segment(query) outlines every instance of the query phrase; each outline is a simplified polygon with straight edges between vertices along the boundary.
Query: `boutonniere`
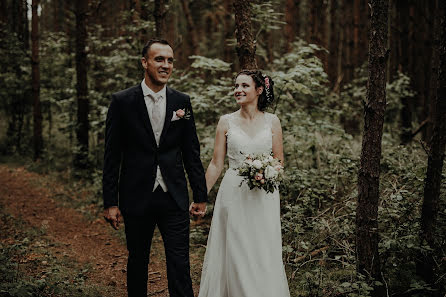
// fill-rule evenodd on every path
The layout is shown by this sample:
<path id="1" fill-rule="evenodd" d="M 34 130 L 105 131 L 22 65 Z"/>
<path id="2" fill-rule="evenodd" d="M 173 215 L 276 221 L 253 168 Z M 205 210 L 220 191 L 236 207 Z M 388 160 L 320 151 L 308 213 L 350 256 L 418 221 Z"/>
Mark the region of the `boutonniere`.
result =
<path id="1" fill-rule="evenodd" d="M 186 119 L 186 120 L 190 119 L 191 115 L 189 110 L 185 108 L 183 109 L 178 109 L 177 111 L 173 111 L 173 116 L 171 120 L 172 121 L 174 121 L 182 119 Z"/>

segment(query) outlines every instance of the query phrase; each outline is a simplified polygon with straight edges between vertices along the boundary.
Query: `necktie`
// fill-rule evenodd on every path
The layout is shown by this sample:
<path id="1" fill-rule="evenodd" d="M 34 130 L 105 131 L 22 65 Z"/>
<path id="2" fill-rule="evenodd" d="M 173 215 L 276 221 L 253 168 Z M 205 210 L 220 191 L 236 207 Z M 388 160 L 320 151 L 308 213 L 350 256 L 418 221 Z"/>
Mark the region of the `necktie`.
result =
<path id="1" fill-rule="evenodd" d="M 152 115 L 152 119 L 153 123 L 152 124 L 154 132 L 159 132 L 162 121 L 161 116 L 161 100 L 159 100 L 163 97 L 160 95 L 154 95 L 156 96 L 152 96 L 153 102 Z"/>

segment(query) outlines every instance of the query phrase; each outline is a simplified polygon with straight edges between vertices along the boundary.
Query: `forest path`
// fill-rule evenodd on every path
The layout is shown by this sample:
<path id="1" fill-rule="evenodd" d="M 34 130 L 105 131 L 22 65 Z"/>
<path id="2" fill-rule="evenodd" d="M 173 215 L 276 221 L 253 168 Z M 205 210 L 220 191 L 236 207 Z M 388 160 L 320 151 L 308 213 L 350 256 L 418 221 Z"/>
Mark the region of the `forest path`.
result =
<path id="1" fill-rule="evenodd" d="M 22 220 L 31 228 L 38 228 L 46 230 L 42 239 L 53 243 L 47 246 L 56 257 L 66 257 L 75 264 L 88 265 L 90 268 L 86 274 L 86 282 L 90 285 L 96 286 L 102 291 L 101 295 L 114 297 L 126 296 L 126 271 L 127 251 L 124 240 L 119 238 L 110 226 L 102 219 L 102 215 L 95 215 L 91 218 L 92 212 L 81 207 L 77 210 L 72 202 L 85 199 L 82 194 L 88 195 L 88 193 L 72 192 L 61 183 L 42 175 L 28 171 L 22 167 L 14 168 L 4 164 L 0 164 L 0 206 L 4 212 L 18 220 Z M 151 262 L 149 266 L 149 296 L 168 296 L 165 263 L 162 242 L 158 233 L 152 244 Z M 1 244 L 14 244 L 14 236 L 12 235 L 7 238 L 3 235 Z M 34 270 L 33 275 L 40 274 Z M 66 200 L 73 200 L 67 204 Z M 19 264 L 22 259 L 17 259 Z"/>

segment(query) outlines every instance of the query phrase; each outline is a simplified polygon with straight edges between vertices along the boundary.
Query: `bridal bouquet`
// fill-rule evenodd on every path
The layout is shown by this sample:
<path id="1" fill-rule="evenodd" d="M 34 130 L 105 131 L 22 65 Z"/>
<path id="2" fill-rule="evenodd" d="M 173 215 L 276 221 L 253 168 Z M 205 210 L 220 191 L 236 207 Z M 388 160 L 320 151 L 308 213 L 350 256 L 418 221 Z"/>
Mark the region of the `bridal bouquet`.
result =
<path id="1" fill-rule="evenodd" d="M 271 154 L 258 154 L 256 155 L 247 155 L 245 160 L 242 165 L 238 169 L 238 175 L 243 177 L 243 181 L 240 185 L 244 182 L 246 182 L 250 189 L 256 188 L 263 189 L 268 193 L 273 193 L 276 188 L 277 190 L 283 178 L 283 167 L 278 159 L 273 158 Z"/>

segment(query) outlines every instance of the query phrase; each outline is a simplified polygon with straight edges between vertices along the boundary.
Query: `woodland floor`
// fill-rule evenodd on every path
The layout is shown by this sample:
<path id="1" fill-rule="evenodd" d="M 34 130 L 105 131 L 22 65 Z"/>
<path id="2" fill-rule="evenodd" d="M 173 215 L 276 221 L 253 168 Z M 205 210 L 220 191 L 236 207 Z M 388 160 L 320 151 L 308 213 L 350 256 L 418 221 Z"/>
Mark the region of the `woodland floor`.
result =
<path id="1" fill-rule="evenodd" d="M 80 187 L 74 190 L 56 178 L 28 171 L 24 167 L 0 164 L 0 247 L 4 249 L 19 244 L 24 245 L 20 253 L 15 253 L 9 261 L 16 263 L 18 276 L 35 279 L 46 279 L 48 283 L 75 284 L 79 282 L 79 275 L 82 274 L 82 282 L 78 291 L 94 288 L 95 293 L 89 295 L 110 296 L 126 296 L 126 267 L 127 253 L 122 224 L 119 232 L 115 232 L 103 219 L 97 204 L 88 205 L 82 202 L 89 199 L 90 193 Z M 168 296 L 164 251 L 160 235 L 157 231 L 152 244 L 149 271 L 149 296 Z M 201 245 L 199 252 L 191 255 L 192 276 L 194 283 L 194 293 L 198 293 L 198 281 L 201 268 L 201 256 L 204 249 Z M 49 282 L 50 272 L 56 269 L 66 271 L 63 280 Z M 30 230 L 39 230 L 31 243 L 23 244 L 27 241 L 19 234 Z M 50 296 L 60 296 L 55 293 Z M 64 267 L 50 267 L 58 265 Z"/>

